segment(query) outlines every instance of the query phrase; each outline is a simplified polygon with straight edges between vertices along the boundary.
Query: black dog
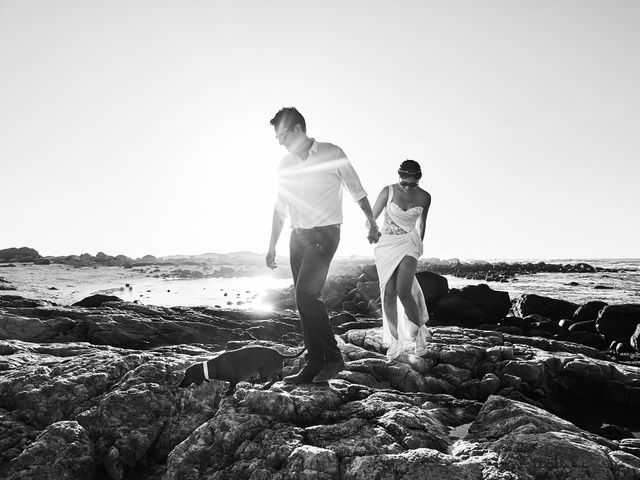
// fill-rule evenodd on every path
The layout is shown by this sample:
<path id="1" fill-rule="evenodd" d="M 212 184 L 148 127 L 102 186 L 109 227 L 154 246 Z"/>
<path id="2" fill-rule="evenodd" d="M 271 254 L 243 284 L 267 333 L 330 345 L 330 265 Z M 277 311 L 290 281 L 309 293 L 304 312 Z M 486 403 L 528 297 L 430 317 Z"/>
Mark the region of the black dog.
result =
<path id="1" fill-rule="evenodd" d="M 211 379 L 226 381 L 231 384 L 225 394 L 230 395 L 234 390 L 237 383 L 242 380 L 252 379 L 257 376 L 257 383 L 273 380 L 263 388 L 268 389 L 277 380 L 282 378 L 283 361 L 288 358 L 296 358 L 305 352 L 306 348 L 297 354 L 289 356 L 284 355 L 272 348 L 260 346 L 248 346 L 235 350 L 227 351 L 212 359 L 191 366 L 186 369 L 184 376 L 178 387 L 184 388 L 192 384 L 199 385 Z"/>

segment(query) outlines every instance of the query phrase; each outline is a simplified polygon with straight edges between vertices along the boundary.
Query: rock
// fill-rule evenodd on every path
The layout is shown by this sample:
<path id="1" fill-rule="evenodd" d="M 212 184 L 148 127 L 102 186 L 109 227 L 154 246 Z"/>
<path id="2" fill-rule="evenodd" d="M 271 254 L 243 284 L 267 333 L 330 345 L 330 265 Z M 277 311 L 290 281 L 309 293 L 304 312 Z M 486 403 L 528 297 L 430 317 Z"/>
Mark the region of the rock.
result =
<path id="1" fill-rule="evenodd" d="M 68 343 L 39 343 L 0 339 L 0 478 L 28 474 L 27 470 L 7 470 L 49 430 L 50 435 L 61 422 L 75 422 L 71 431 L 80 450 L 71 460 L 60 443 L 60 462 L 67 470 L 39 474 L 41 478 L 83 478 L 74 469 L 87 450 L 93 464 L 86 467 L 92 478 L 188 479 L 225 478 L 377 478 L 384 473 L 397 478 L 457 478 L 509 480 L 525 477 L 563 479 L 575 470 L 583 478 L 640 479 L 632 442 L 622 452 L 616 443 L 583 430 L 532 405 L 543 405 L 550 410 L 563 412 L 583 395 L 599 402 L 600 414 L 613 408 L 634 413 L 640 404 L 640 374 L 637 366 L 610 361 L 611 355 L 568 342 L 455 327 L 432 327 L 433 338 L 423 358 L 404 353 L 395 361 L 387 361 L 380 327 L 347 331 L 337 339 L 346 363 L 344 371 L 326 385 L 287 385 L 279 381 L 266 390 L 242 381 L 231 396 L 223 397 L 227 382 L 215 381 L 186 389 L 176 387 L 186 367 L 228 349 L 259 343 L 293 354 L 302 340 L 295 313 L 224 311 L 203 307 L 155 307 L 119 302 L 92 309 L 56 306 L 47 302 L 0 295 L 0 318 L 35 319 L 48 335 Z M 98 338 L 149 342 L 144 351 L 83 343 Z M 52 451 L 41 451 L 36 458 L 27 457 L 30 465 L 56 464 Z M 296 373 L 303 363 L 300 358 L 285 361 L 285 374 Z M 343 326 L 372 321 L 346 316 L 333 320 Z M 461 433 L 470 421 L 469 434 Z"/>
<path id="2" fill-rule="evenodd" d="M 369 264 L 371 265 L 366 265 L 362 268 L 362 272 L 360 280 L 366 282 L 378 282 L 379 280 L 377 269 L 375 264 Z"/>
<path id="3" fill-rule="evenodd" d="M 35 258 L 33 262 L 34 262 L 35 265 L 50 265 L 51 263 L 50 259 L 46 258 Z"/>
<path id="4" fill-rule="evenodd" d="M 606 425 L 595 430 L 594 433 L 609 439 L 612 440 L 621 440 L 627 438 L 635 438 L 632 432 L 626 428 L 615 425 Z"/>
<path id="5" fill-rule="evenodd" d="M 119 297 L 99 294 L 95 294 L 85 298 L 73 304 L 73 306 L 85 307 L 89 308 L 100 307 L 103 303 L 108 302 L 119 302 L 123 301 Z"/>
<path id="6" fill-rule="evenodd" d="M 589 320 L 587 321 L 582 321 L 574 323 L 568 328 L 569 331 L 574 332 L 588 332 L 599 335 L 599 333 L 596 327 L 596 320 Z"/>
<path id="7" fill-rule="evenodd" d="M 519 378 L 526 382 L 535 383 L 539 383 L 542 381 L 545 370 L 543 365 L 515 360 L 505 362 L 502 371 L 503 374 L 508 374 Z"/>
<path id="8" fill-rule="evenodd" d="M 468 459 L 472 451 L 474 455 L 488 454 L 483 465 L 486 472 L 493 464 L 502 473 L 491 478 L 542 478 L 550 480 L 565 480 L 569 471 L 571 477 L 592 480 L 615 480 L 617 467 L 612 464 L 610 457 L 611 449 L 597 443 L 595 437 L 583 432 L 572 424 L 550 414 L 544 410 L 512 400 L 492 395 L 485 403 L 478 416 L 471 425 L 466 441 L 454 447 L 453 454 Z"/>
<path id="9" fill-rule="evenodd" d="M 571 318 L 578 307 L 576 304 L 570 302 L 532 294 L 525 294 L 514 300 L 512 308 L 514 316 L 526 317 L 531 314 L 540 314 L 552 320 L 558 321 L 564 318 Z"/>
<path id="10" fill-rule="evenodd" d="M 497 323 L 501 326 L 516 327 L 520 329 L 525 330 L 531 328 L 531 315 L 528 320 L 520 317 L 510 316 L 506 316 Z"/>
<path id="11" fill-rule="evenodd" d="M 96 471 L 95 458 L 95 446 L 84 428 L 74 421 L 60 421 L 50 425 L 27 447 L 9 463 L 7 476 L 3 477 L 9 480 L 41 479 L 70 480 L 91 480 L 95 478 Z"/>
<path id="12" fill-rule="evenodd" d="M 640 304 L 622 304 L 618 305 L 608 305 L 601 310 L 596 321 L 596 327 L 599 333 L 605 336 L 608 341 L 619 340 L 629 340 L 636 330 L 637 327 L 640 323 Z"/>
<path id="13" fill-rule="evenodd" d="M 356 289 L 357 295 L 355 298 L 358 300 L 363 300 L 367 303 L 371 301 L 380 301 L 380 290 L 378 282 L 358 282 Z"/>
<path id="14" fill-rule="evenodd" d="M 637 346 L 632 346 L 629 342 L 617 342 L 616 347 L 615 345 L 615 350 L 617 354 L 630 353 L 634 352 L 635 348 L 635 351 L 639 351 L 637 345 L 638 341 L 637 342 L 637 337 L 636 335 L 635 345 Z M 632 336 L 631 341 L 634 341 L 634 336 Z"/>
<path id="15" fill-rule="evenodd" d="M 18 248 L 12 247 L 13 248 L 0 249 L 0 262 L 34 262 L 36 259 L 41 257 L 37 250 L 27 247 L 22 247 Z"/>
<path id="16" fill-rule="evenodd" d="M 342 305 L 342 309 L 345 311 L 353 313 L 366 313 L 366 311 L 357 303 L 353 301 L 344 301 Z"/>
<path id="17" fill-rule="evenodd" d="M 640 439 L 634 438 L 626 438 L 621 440 L 620 441 L 620 449 L 624 452 L 630 453 L 637 457 L 640 457 Z"/>
<path id="18" fill-rule="evenodd" d="M 607 305 L 607 303 L 602 301 L 591 301 L 584 304 L 577 309 L 574 313 L 572 318 L 577 322 L 579 322 L 591 320 L 595 320 L 598 316 L 599 311 Z"/>
<path id="19" fill-rule="evenodd" d="M 290 298 L 288 299 L 280 300 L 273 303 L 273 306 L 274 310 L 279 311 L 283 311 L 288 309 L 293 310 L 297 309 L 297 304 L 295 299 L 294 298 Z"/>
<path id="20" fill-rule="evenodd" d="M 464 382 L 468 381 L 472 378 L 472 374 L 470 370 L 460 367 L 456 367 L 452 365 L 443 363 L 438 365 L 433 368 L 433 373 L 438 377 L 446 381 L 450 384 L 454 386 L 458 386 Z"/>
<path id="21" fill-rule="evenodd" d="M 461 295 L 475 304 L 481 310 L 486 314 L 486 319 L 487 323 L 497 323 L 507 315 L 511 307 L 511 302 L 508 292 L 495 291 L 485 284 L 476 285 L 463 287 L 461 291 Z"/>
<path id="22" fill-rule="evenodd" d="M 353 315 L 347 312 L 342 312 L 342 313 L 329 317 L 330 324 L 334 327 L 338 327 L 344 324 L 357 321 L 357 318 Z"/>
<path id="23" fill-rule="evenodd" d="M 446 278 L 436 273 L 428 271 L 423 271 L 415 274 L 424 296 L 428 311 L 432 314 L 435 310 L 436 306 L 439 301 L 449 290 L 448 282 Z"/>
<path id="24" fill-rule="evenodd" d="M 630 339 L 630 346 L 638 352 L 640 352 L 640 325 L 638 325 L 635 330 Z"/>
<path id="25" fill-rule="evenodd" d="M 498 325 L 500 326 L 496 326 L 494 330 L 498 332 L 505 333 L 512 335 L 522 336 L 525 335 L 525 331 L 521 328 L 513 326 L 502 326 Z"/>
<path id="26" fill-rule="evenodd" d="M 601 335 L 588 331 L 575 330 L 567 333 L 563 340 L 566 341 L 577 343 L 601 350 L 604 350 L 607 346 L 607 342 Z"/>
<path id="27" fill-rule="evenodd" d="M 563 319 L 559 321 L 558 324 L 562 329 L 567 330 L 574 324 L 579 322 L 578 321 L 573 319 Z"/>
<path id="28" fill-rule="evenodd" d="M 487 322 L 487 315 L 477 306 L 472 302 L 464 297 L 457 291 L 452 291 L 440 299 L 435 309 L 433 317 L 438 324 L 452 325 L 456 325 L 468 327 L 474 327 Z"/>
<path id="29" fill-rule="evenodd" d="M 333 450 L 306 445 L 301 445 L 293 450 L 286 460 L 285 465 L 285 469 L 290 472 L 293 478 L 338 478 L 340 469 L 338 457 Z"/>
<path id="30" fill-rule="evenodd" d="M 532 335 L 531 330 L 542 330 L 548 333 L 553 334 L 557 334 L 561 332 L 562 328 L 557 321 L 554 321 L 548 318 L 538 314 L 533 314 L 525 317 L 524 320 L 529 322 L 529 330 L 528 334 Z"/>

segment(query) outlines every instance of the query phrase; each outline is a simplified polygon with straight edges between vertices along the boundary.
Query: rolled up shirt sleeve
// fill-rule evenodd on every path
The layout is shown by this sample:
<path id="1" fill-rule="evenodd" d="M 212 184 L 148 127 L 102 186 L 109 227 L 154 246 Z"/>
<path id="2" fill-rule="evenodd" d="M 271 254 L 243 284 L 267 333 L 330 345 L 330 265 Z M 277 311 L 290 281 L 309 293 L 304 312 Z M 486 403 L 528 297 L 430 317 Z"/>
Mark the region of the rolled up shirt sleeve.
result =
<path id="1" fill-rule="evenodd" d="M 351 195 L 355 202 L 357 202 L 367 196 L 367 195 L 354 168 L 348 158 L 342 150 L 338 148 L 338 157 L 336 160 L 338 174 L 342 183 Z"/>

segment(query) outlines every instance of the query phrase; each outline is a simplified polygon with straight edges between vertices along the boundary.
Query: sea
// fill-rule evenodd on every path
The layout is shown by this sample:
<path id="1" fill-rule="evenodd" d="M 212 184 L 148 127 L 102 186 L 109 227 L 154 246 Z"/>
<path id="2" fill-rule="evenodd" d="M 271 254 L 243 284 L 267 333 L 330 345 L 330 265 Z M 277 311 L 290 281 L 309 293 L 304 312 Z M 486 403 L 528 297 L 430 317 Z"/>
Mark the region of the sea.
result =
<path id="1" fill-rule="evenodd" d="M 540 273 L 529 275 L 519 275 L 506 282 L 485 282 L 446 275 L 450 288 L 461 288 L 467 285 L 474 285 L 480 283 L 487 283 L 493 290 L 507 291 L 512 299 L 524 294 L 535 294 L 569 301 L 580 304 L 595 300 L 599 300 L 611 304 L 640 303 L 640 258 L 630 259 L 569 259 L 547 260 L 546 263 L 558 263 L 567 264 L 586 263 L 604 271 L 599 271 L 595 273 Z M 521 263 L 537 263 L 539 260 L 525 260 Z"/>
<path id="2" fill-rule="evenodd" d="M 153 275 L 151 266 L 145 271 L 127 270 L 120 267 L 98 267 L 72 268 L 66 265 L 44 265 L 22 264 L 14 268 L 0 268 L 0 279 L 4 278 L 7 282 L 0 285 L 13 285 L 17 290 L 0 292 L 48 300 L 63 304 L 70 304 L 92 294 L 111 294 L 128 301 L 161 306 L 207 306 L 229 309 L 247 309 L 268 310 L 272 307 L 265 300 L 266 293 L 272 289 L 282 289 L 292 285 L 292 279 L 273 274 L 265 268 L 265 274 L 243 277 L 190 278 L 184 279 Z M 598 299 L 611 304 L 640 303 L 640 259 L 576 259 L 545 260 L 545 262 L 566 264 L 583 262 L 604 270 L 593 273 L 545 273 L 518 275 L 506 282 L 487 282 L 445 275 L 450 288 L 460 288 L 486 282 L 492 289 L 508 292 L 512 299 L 524 294 L 536 294 L 570 301 L 579 304 Z M 521 260 L 534 263 L 539 260 Z"/>

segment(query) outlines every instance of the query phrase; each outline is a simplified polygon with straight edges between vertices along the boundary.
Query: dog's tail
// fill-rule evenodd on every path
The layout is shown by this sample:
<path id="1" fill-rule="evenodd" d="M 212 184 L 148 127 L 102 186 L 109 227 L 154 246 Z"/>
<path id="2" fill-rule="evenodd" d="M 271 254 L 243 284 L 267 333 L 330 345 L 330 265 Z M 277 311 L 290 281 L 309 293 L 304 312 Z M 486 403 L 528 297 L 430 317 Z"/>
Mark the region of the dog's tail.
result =
<path id="1" fill-rule="evenodd" d="M 285 358 L 296 358 L 303 354 L 307 349 L 306 345 L 299 353 L 292 355 L 285 355 L 281 354 L 282 357 Z"/>

